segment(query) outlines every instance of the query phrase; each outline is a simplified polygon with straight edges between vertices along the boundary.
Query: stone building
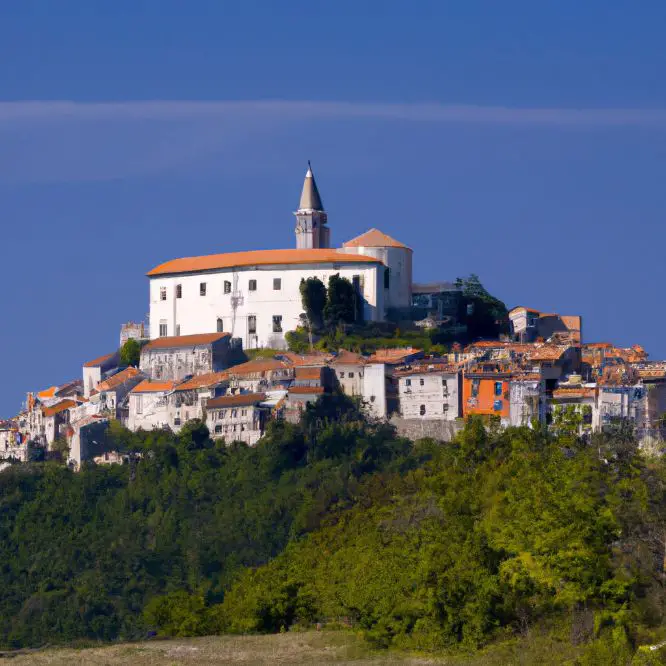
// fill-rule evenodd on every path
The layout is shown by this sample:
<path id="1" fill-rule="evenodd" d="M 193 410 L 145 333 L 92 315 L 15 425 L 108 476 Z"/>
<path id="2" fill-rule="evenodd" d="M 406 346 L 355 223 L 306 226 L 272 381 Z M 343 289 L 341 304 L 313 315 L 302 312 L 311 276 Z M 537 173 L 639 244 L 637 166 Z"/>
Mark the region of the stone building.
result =
<path id="1" fill-rule="evenodd" d="M 270 413 L 268 408 L 262 407 L 262 403 L 266 398 L 266 393 L 252 393 L 246 394 L 226 395 L 208 400 L 206 408 L 206 423 L 212 438 L 223 439 L 227 442 L 241 441 L 251 446 L 255 445 L 262 435 Z"/>
<path id="2" fill-rule="evenodd" d="M 131 430 L 135 431 L 139 429 L 148 430 L 169 427 L 169 418 L 170 414 L 168 397 L 175 388 L 176 382 L 170 380 L 162 381 L 156 381 L 144 380 L 129 392 L 129 406 L 126 426 Z"/>
<path id="3" fill-rule="evenodd" d="M 245 350 L 263 347 L 282 349 L 286 348 L 285 333 L 299 327 L 303 311 L 300 284 L 303 279 L 315 277 L 327 284 L 330 277 L 336 274 L 351 281 L 358 297 L 360 315 L 364 321 L 383 321 L 390 308 L 410 308 L 411 302 L 412 250 L 374 228 L 337 249 L 331 248 L 328 222 L 312 172 L 308 168 L 296 217 L 296 249 L 249 251 L 174 259 L 150 270 L 150 338 L 228 331 L 233 338 L 240 339 Z"/>
<path id="4" fill-rule="evenodd" d="M 89 397 L 93 389 L 104 379 L 112 374 L 117 370 L 119 363 L 119 351 L 114 351 L 85 363 L 83 366 L 83 394 L 86 398 Z"/>
<path id="5" fill-rule="evenodd" d="M 189 376 L 218 372 L 226 368 L 243 352 L 232 345 L 229 333 L 220 332 L 157 338 L 142 347 L 140 359 L 140 369 L 152 379 L 177 381 Z"/>
<path id="6" fill-rule="evenodd" d="M 415 365 L 396 371 L 399 393 L 399 415 L 404 419 L 438 420 L 451 421 L 462 416 L 462 409 L 461 374 L 457 367 L 425 362 L 420 365 Z"/>

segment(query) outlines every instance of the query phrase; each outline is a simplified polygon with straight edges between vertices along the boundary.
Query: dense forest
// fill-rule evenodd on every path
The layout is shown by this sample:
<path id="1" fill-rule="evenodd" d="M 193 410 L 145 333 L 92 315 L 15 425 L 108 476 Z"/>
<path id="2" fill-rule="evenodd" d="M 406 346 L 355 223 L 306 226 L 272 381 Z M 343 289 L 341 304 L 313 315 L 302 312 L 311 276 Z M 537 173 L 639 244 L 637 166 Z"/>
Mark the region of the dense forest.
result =
<path id="1" fill-rule="evenodd" d="M 14 647 L 92 640 L 127 640 L 150 635 L 191 635 L 227 632 L 274 632 L 321 624 L 352 626 L 375 645 L 428 651 L 474 650 L 493 643 L 549 632 L 565 643 L 580 646 L 580 664 L 660 663 L 659 652 L 636 651 L 638 646 L 663 638 L 666 574 L 666 462 L 642 456 L 630 432 L 622 429 L 583 442 L 568 434 L 556 438 L 544 431 L 505 429 L 472 418 L 453 443 L 411 442 L 398 437 L 389 425 L 365 421 L 357 405 L 343 396 L 331 396 L 310 407 L 299 426 L 275 421 L 257 447 L 212 442 L 204 425 L 193 421 L 177 436 L 167 432 L 133 433 L 113 427 L 117 446 L 136 453 L 130 465 L 84 467 L 78 474 L 52 462 L 11 467 L 0 474 L 0 644 Z"/>

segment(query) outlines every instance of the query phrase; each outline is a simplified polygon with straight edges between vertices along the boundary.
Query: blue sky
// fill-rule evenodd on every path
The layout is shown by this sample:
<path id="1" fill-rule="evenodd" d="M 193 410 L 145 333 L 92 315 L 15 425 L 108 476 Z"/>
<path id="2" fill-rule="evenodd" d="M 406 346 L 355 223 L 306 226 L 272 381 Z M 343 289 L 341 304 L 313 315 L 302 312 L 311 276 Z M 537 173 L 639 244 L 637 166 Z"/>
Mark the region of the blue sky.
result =
<path id="1" fill-rule="evenodd" d="M 336 244 L 375 225 L 413 247 L 417 280 L 450 279 L 473 272 L 509 306 L 517 304 L 583 316 L 586 339 L 644 344 L 653 358 L 666 357 L 665 317 L 659 305 L 665 270 L 666 72 L 666 3 L 659 1 L 425 2 L 323 2 L 122 0 L 8 1 L 0 3 L 0 222 L 2 233 L 0 344 L 6 352 L 0 376 L 0 415 L 11 416 L 27 392 L 79 376 L 82 362 L 115 348 L 121 321 L 142 318 L 148 310 L 146 270 L 176 256 L 293 245 L 293 212 L 308 159 L 312 160 Z"/>

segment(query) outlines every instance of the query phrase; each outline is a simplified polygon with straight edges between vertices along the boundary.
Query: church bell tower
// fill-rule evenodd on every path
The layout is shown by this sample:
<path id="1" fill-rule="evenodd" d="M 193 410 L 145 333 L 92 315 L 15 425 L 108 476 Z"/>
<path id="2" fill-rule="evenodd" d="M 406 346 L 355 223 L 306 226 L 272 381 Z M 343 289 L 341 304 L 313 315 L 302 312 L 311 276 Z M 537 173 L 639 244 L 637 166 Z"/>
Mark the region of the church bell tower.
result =
<path id="1" fill-rule="evenodd" d="M 327 215 L 324 210 L 311 167 L 308 161 L 308 169 L 305 177 L 298 210 L 294 213 L 296 217 L 296 223 L 295 232 L 297 249 L 330 248 L 330 230 L 327 225 Z"/>

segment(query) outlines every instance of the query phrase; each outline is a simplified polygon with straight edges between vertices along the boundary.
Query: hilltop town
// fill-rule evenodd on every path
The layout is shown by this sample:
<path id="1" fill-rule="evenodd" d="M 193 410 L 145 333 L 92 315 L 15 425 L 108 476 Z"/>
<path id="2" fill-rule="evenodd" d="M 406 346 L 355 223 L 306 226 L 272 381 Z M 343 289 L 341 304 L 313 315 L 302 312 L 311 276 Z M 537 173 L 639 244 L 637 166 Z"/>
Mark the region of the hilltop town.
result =
<path id="1" fill-rule="evenodd" d="M 585 341 L 582 317 L 549 313 L 521 305 L 502 312 L 476 279 L 418 285 L 412 280 L 413 252 L 407 245 L 374 228 L 333 249 L 328 220 L 312 170 L 308 168 L 295 218 L 295 249 L 258 250 L 169 260 L 149 271 L 149 322 L 122 324 L 118 349 L 83 362 L 79 378 L 28 393 L 20 413 L 0 423 L 0 456 L 4 465 L 56 457 L 77 469 L 85 460 L 100 463 L 124 462 L 128 454 L 111 446 L 107 433 L 115 422 L 131 430 L 169 429 L 175 433 L 195 418 L 205 422 L 213 439 L 256 445 L 271 419 L 299 420 L 307 405 L 338 390 L 361 401 L 370 418 L 390 421 L 402 435 L 449 440 L 469 415 L 480 415 L 505 426 L 542 427 L 583 436 L 619 427 L 631 427 L 641 445 L 655 450 L 662 440 L 666 407 L 666 361 L 651 361 L 642 347 L 619 348 L 610 342 Z M 479 317 L 485 298 L 496 305 Z"/>

